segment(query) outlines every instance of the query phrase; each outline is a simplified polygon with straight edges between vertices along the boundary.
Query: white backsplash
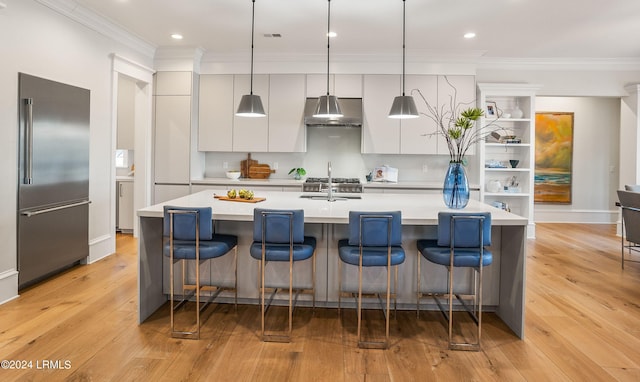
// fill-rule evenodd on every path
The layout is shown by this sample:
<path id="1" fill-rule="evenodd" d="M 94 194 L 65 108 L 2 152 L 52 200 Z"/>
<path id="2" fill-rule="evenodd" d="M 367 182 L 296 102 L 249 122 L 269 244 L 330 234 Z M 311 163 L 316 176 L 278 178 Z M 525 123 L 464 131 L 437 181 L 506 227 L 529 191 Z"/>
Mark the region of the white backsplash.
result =
<path id="1" fill-rule="evenodd" d="M 325 127 L 307 127 L 307 153 L 252 153 L 252 159 L 269 165 L 273 168 L 277 164 L 276 172 L 270 178 L 283 179 L 292 178 L 287 174 L 291 168 L 302 167 L 306 169 L 308 177 L 327 177 L 327 162 L 332 161 L 332 176 L 337 177 L 358 177 L 365 183 L 365 176 L 374 168 L 385 164 L 399 169 L 399 181 L 411 181 L 442 182 L 450 158 L 446 155 L 406 155 L 384 154 L 361 154 L 361 128 Z M 247 153 L 230 153 L 208 152 L 206 156 L 204 177 L 211 178 L 223 177 L 226 170 L 222 167 L 225 161 L 229 169 L 240 169 L 240 161 L 247 158 Z M 468 175 L 471 183 L 477 183 L 478 179 L 477 171 L 470 170 L 478 168 L 476 156 L 469 156 Z"/>

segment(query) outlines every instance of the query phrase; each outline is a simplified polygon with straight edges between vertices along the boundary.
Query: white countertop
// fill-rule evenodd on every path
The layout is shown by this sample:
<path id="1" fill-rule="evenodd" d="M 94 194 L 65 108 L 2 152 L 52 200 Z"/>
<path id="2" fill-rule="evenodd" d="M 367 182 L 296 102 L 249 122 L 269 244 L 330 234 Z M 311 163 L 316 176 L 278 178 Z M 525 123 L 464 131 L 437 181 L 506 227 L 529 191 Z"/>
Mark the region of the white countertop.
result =
<path id="1" fill-rule="evenodd" d="M 398 210 L 402 211 L 402 224 L 407 225 L 437 225 L 437 212 L 448 210 L 445 206 L 441 195 L 415 194 L 389 194 L 368 193 L 361 194 L 362 199 L 353 199 L 330 202 L 323 200 L 300 198 L 301 192 L 261 191 L 257 192 L 255 197 L 266 197 L 265 201 L 254 203 L 227 201 L 215 199 L 213 194 L 226 195 L 226 190 L 213 189 L 203 191 L 138 210 L 137 215 L 141 217 L 163 217 L 163 205 L 186 206 L 212 206 L 214 219 L 240 221 L 253 221 L 253 208 L 292 209 L 303 209 L 305 213 L 305 223 L 331 223 L 348 224 L 348 212 L 352 210 L 369 211 L 385 211 Z M 493 225 L 510 225 L 525 226 L 528 222 L 526 218 L 501 210 L 475 200 L 470 200 L 468 206 L 462 211 L 469 212 L 491 211 Z"/>
<path id="2" fill-rule="evenodd" d="M 257 185 L 276 186 L 300 186 L 305 180 L 283 179 L 278 178 L 260 179 L 252 179 L 242 178 L 235 180 L 224 178 L 205 178 L 201 179 L 192 179 L 190 183 L 198 185 L 219 185 L 236 184 L 249 187 Z M 390 182 L 363 182 L 364 188 L 378 188 L 391 189 L 395 188 L 402 189 L 424 189 L 441 190 L 443 183 L 441 182 L 414 181 L 400 181 L 396 183 Z M 479 190 L 479 185 L 470 184 L 471 190 Z"/>
<path id="3" fill-rule="evenodd" d="M 116 181 L 127 181 L 132 182 L 134 181 L 134 177 L 132 176 L 116 176 Z"/>

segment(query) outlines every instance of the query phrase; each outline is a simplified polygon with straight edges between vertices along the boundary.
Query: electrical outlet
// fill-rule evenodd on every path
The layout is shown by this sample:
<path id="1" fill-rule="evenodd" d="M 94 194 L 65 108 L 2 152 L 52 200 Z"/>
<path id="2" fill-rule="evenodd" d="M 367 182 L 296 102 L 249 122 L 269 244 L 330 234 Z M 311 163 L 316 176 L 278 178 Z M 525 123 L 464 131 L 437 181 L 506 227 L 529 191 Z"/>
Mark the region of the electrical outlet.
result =
<path id="1" fill-rule="evenodd" d="M 422 168 L 422 172 L 425 173 L 429 172 L 428 171 L 428 166 L 427 164 L 423 164 Z"/>
<path id="2" fill-rule="evenodd" d="M 222 165 L 223 169 L 228 169 L 228 162 L 224 161 Z"/>
<path id="3" fill-rule="evenodd" d="M 279 165 L 278 162 L 274 162 L 273 165 L 273 169 L 276 170 L 277 170 Z"/>

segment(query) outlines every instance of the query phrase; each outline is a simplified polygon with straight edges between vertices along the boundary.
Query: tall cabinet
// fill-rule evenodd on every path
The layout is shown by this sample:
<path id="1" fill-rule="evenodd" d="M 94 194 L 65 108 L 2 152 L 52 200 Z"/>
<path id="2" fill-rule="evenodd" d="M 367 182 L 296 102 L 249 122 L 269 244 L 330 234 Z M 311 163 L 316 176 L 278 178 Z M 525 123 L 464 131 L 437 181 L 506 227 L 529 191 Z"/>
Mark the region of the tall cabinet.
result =
<path id="1" fill-rule="evenodd" d="M 534 207 L 533 203 L 535 155 L 535 95 L 540 86 L 531 84 L 477 83 L 477 105 L 485 111 L 485 117 L 481 119 L 480 124 L 487 132 L 495 132 L 479 144 L 480 199 L 484 202 L 508 210 L 529 220 L 527 232 L 528 238 L 535 238 Z"/>

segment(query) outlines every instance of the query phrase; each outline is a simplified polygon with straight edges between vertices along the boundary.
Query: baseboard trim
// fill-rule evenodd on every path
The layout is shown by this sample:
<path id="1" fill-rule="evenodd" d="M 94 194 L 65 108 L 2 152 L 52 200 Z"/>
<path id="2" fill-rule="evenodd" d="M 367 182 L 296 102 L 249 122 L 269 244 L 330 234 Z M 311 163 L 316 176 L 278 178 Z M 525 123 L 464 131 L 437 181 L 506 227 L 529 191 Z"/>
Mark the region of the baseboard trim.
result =
<path id="1" fill-rule="evenodd" d="M 596 224 L 615 224 L 619 219 L 619 210 L 562 210 L 550 208 L 546 209 L 536 206 L 534 209 L 534 221 L 537 223 L 573 223 Z"/>
<path id="2" fill-rule="evenodd" d="M 0 273 L 0 305 L 15 299 L 19 297 L 18 290 L 18 272 L 14 269 L 10 269 L 10 270 Z"/>
<path id="3" fill-rule="evenodd" d="M 110 234 L 107 234 L 94 239 L 89 242 L 90 252 L 89 256 L 87 259 L 87 264 L 91 264 L 115 253 L 115 237 Z"/>

